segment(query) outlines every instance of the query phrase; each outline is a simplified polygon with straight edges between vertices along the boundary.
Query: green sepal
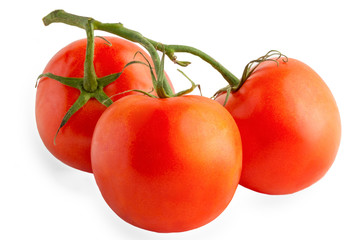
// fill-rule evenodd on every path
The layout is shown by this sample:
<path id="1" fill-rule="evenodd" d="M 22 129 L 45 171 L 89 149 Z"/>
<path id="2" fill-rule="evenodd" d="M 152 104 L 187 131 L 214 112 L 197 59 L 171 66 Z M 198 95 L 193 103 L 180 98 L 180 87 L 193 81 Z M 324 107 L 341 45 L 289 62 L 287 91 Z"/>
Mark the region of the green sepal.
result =
<path id="1" fill-rule="evenodd" d="M 35 86 L 36 88 L 38 85 L 38 81 L 43 77 L 47 77 L 55 80 L 65 85 L 81 90 L 82 86 L 83 79 L 81 78 L 64 77 L 60 76 L 50 73 L 44 73 L 38 76 Z"/>
<path id="2" fill-rule="evenodd" d="M 229 87 L 228 89 L 227 87 L 226 94 L 226 95 L 223 105 L 224 107 L 227 103 L 231 92 L 231 87 Z"/>
<path id="3" fill-rule="evenodd" d="M 104 98 L 103 97 L 103 101 L 101 103 L 106 106 L 107 106 L 107 102 L 109 101 L 114 102 L 110 99 L 113 97 L 124 94 L 131 92 L 138 92 L 150 97 L 154 98 L 158 98 L 158 97 L 152 94 L 150 93 L 152 92 L 146 92 L 142 90 L 138 89 L 130 89 L 132 90 L 127 90 L 120 93 L 115 94 L 110 97 Z M 97 98 L 97 99 L 100 103 L 100 99 Z"/>
<path id="4" fill-rule="evenodd" d="M 56 145 L 56 138 L 61 128 L 67 123 L 71 116 L 87 103 L 92 96 L 92 94 L 90 93 L 85 92 L 81 92 L 80 95 L 73 105 L 72 105 L 63 118 L 59 127 L 55 135 L 54 140 L 54 145 Z"/>
<path id="5" fill-rule="evenodd" d="M 223 105 L 224 107 L 228 101 L 229 97 L 231 92 L 234 91 L 234 88 L 233 88 L 229 85 L 217 91 L 211 98 L 211 99 L 215 99 L 216 98 L 225 92 L 226 92 L 226 95 Z"/>
<path id="6" fill-rule="evenodd" d="M 115 73 L 113 74 L 108 75 L 104 77 L 102 77 L 97 79 L 98 83 L 98 86 L 103 87 L 108 85 L 113 82 L 118 78 L 120 77 L 121 73 Z"/>
<path id="7" fill-rule="evenodd" d="M 104 37 L 102 36 L 94 36 L 101 39 L 105 41 L 105 43 L 104 44 L 110 47 L 112 46 L 112 43 Z"/>
<path id="8" fill-rule="evenodd" d="M 113 102 L 109 96 L 107 95 L 106 94 L 102 89 L 97 89 L 99 90 L 94 93 L 93 94 L 95 99 L 99 101 L 99 102 L 107 107 L 109 107 Z"/>
<path id="9" fill-rule="evenodd" d="M 245 67 L 242 76 L 238 85 L 232 88 L 234 89 L 231 90 L 235 91 L 239 90 L 245 82 L 252 74 L 257 68 L 260 64 L 267 61 L 271 61 L 276 63 L 278 66 L 279 64 L 278 60 L 282 57 L 284 57 L 283 62 L 287 62 L 288 61 L 288 57 L 280 52 L 276 50 L 271 50 L 266 53 L 266 54 L 262 56 L 257 59 L 250 61 Z M 273 59 L 270 57 L 276 56 L 277 54 L 277 58 Z"/>
<path id="10" fill-rule="evenodd" d="M 202 95 L 200 86 L 199 84 L 195 84 L 186 74 L 179 69 L 177 69 L 178 71 L 190 81 L 191 85 L 191 87 L 190 88 L 179 92 L 175 94 L 174 93 L 174 97 L 177 97 L 182 96 L 191 92 L 196 88 L 198 87 L 200 91 L 201 95 Z"/>
<path id="11" fill-rule="evenodd" d="M 99 86 L 104 87 L 115 81 L 116 79 L 120 77 L 120 75 L 124 72 L 127 67 L 133 64 L 142 64 L 148 67 L 149 67 L 149 65 L 141 61 L 132 61 L 128 63 L 123 67 L 123 68 L 121 72 L 108 75 L 104 77 L 98 78 L 97 77 L 98 84 Z"/>
<path id="12" fill-rule="evenodd" d="M 139 54 L 144 58 L 147 63 L 146 65 L 144 62 L 139 61 L 139 63 L 141 63 L 147 66 L 148 67 L 149 67 L 150 72 L 153 86 L 155 90 L 158 86 L 158 82 L 154 73 L 154 70 L 149 61 L 143 53 L 139 51 L 137 51 L 134 55 L 134 59 L 138 53 Z"/>

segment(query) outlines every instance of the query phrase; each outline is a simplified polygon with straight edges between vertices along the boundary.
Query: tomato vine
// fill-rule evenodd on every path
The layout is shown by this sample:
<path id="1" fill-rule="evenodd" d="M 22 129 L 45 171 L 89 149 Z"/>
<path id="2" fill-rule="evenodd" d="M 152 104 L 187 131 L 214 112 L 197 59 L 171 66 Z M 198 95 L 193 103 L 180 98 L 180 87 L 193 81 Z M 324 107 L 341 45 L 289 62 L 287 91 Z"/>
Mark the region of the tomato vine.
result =
<path id="1" fill-rule="evenodd" d="M 43 18 L 43 21 L 46 26 L 55 23 L 63 23 L 85 29 L 88 21 L 91 20 L 92 23 L 95 30 L 99 30 L 114 34 L 134 42 L 141 44 L 149 53 L 153 61 L 157 76 L 161 76 L 162 71 L 160 58 L 157 53 L 157 50 L 162 52 L 168 56 L 173 62 L 181 66 L 187 66 L 191 63 L 187 61 L 179 61 L 174 52 L 185 52 L 199 57 L 209 64 L 220 73 L 229 84 L 233 87 L 238 86 L 239 82 L 239 79 L 227 69 L 212 57 L 198 49 L 193 47 L 182 45 L 169 45 L 158 42 L 145 37 L 140 33 L 125 27 L 120 23 L 103 23 L 92 18 L 80 16 L 68 13 L 63 10 L 55 10 Z M 166 82 L 164 87 L 165 87 L 166 92 L 170 97 L 172 94 L 171 89 Z"/>

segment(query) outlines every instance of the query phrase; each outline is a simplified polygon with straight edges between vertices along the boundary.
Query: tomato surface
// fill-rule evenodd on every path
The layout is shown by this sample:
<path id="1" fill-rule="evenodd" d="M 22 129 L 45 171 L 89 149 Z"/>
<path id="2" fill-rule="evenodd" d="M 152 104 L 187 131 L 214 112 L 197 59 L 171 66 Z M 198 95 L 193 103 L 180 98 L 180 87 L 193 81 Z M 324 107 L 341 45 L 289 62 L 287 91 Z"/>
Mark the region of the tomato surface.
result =
<path id="1" fill-rule="evenodd" d="M 309 186 L 320 179 L 328 171 L 334 160 L 339 146 L 341 130 L 339 112 L 335 100 L 327 86 L 317 73 L 304 63 L 294 59 L 288 59 L 288 63 L 278 59 L 279 65 L 271 61 L 261 63 L 258 67 L 239 90 L 231 94 L 225 107 L 234 118 L 241 133 L 243 153 L 243 169 L 240 184 L 258 192 L 270 194 L 287 194 L 296 192 Z M 216 98 L 222 104 L 225 99 L 225 93 Z"/>
<path id="2" fill-rule="evenodd" d="M 197 228 L 209 222 L 218 216 L 227 207 L 235 192 L 240 178 L 242 150 L 240 136 L 235 122 L 229 113 L 217 102 L 204 97 L 196 96 L 189 96 L 159 99 L 138 95 L 125 97 L 112 104 L 101 116 L 95 128 L 91 149 L 92 163 L 95 178 L 103 197 L 116 214 L 129 223 L 141 228 L 158 232 L 178 232 Z"/>
<path id="3" fill-rule="evenodd" d="M 91 172 L 90 149 L 92 135 L 96 122 L 106 107 L 94 99 L 90 99 L 79 111 L 74 114 L 59 132 L 56 139 L 56 146 L 54 143 L 54 138 L 56 133 L 65 114 L 77 99 L 80 93 L 78 89 L 63 85 L 55 80 L 45 77 L 40 79 L 37 89 L 36 102 L 36 120 L 39 133 L 42 140 L 49 151 L 57 158 L 66 164 L 73 167 L 84 171 Z M 121 72 L 126 64 L 134 60 L 134 55 L 137 51 L 141 51 L 150 61 L 151 58 L 136 45 L 128 41 L 115 37 L 106 37 L 107 40 L 111 42 L 111 46 L 107 45 L 103 39 L 95 38 L 95 42 L 94 65 L 97 76 L 102 77 L 115 73 Z M 86 47 L 86 39 L 81 39 L 70 44 L 61 50 L 50 60 L 43 73 L 49 72 L 64 77 L 73 77 L 82 78 L 84 74 L 84 66 Z M 104 92 L 109 96 L 131 89 L 140 89 L 146 91 L 151 91 L 152 87 L 152 82 L 149 68 L 141 64 L 133 64 L 125 69 L 118 79 L 104 88 Z M 144 61 L 144 58 L 138 54 L 135 60 Z M 126 94 L 112 98 L 114 101 Z"/>

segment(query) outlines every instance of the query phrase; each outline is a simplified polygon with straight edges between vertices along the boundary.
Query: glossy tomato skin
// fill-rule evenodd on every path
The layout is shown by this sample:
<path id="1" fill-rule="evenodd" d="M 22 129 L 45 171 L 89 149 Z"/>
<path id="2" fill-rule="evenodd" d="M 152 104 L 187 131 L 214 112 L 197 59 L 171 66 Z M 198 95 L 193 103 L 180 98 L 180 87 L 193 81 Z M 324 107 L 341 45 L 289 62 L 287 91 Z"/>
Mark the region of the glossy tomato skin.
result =
<path id="1" fill-rule="evenodd" d="M 290 194 L 306 188 L 316 182 L 328 171 L 334 160 L 339 146 L 341 130 L 339 112 L 335 101 L 330 91 L 322 79 L 309 66 L 295 59 L 289 59 L 287 63 L 279 59 L 279 67 L 273 62 L 263 62 L 259 66 L 239 90 L 231 94 L 226 107 L 236 121 L 242 137 L 243 159 L 243 170 L 240 184 L 258 192 L 270 194 Z M 216 98 L 220 103 L 224 102 L 225 96 L 224 94 Z"/>
<path id="2" fill-rule="evenodd" d="M 55 146 L 53 140 L 63 118 L 68 110 L 76 100 L 80 94 L 79 90 L 64 85 L 50 78 L 42 78 L 39 83 L 37 88 L 36 103 L 36 120 L 39 133 L 42 140 L 49 151 L 57 158 L 66 164 L 80 170 L 91 172 L 90 149 L 92 135 L 96 122 L 106 107 L 93 98 L 69 119 L 65 126 L 60 130 L 57 136 Z M 95 45 L 94 64 L 96 73 L 99 78 L 114 73 L 121 72 L 127 63 L 134 60 L 134 55 L 137 51 L 141 51 L 148 59 L 152 59 L 135 44 L 116 37 L 105 37 L 111 42 L 112 46 L 108 46 L 104 40 L 99 38 L 95 38 Z M 43 73 L 49 72 L 64 77 L 74 77 L 81 78 L 84 74 L 84 66 L 86 46 L 86 39 L 81 39 L 70 44 L 61 50 L 50 60 Z M 149 92 L 152 88 L 152 83 L 149 68 L 141 64 L 133 64 L 127 68 L 117 80 L 104 88 L 105 93 L 109 96 L 131 89 L 141 89 Z M 145 61 L 139 54 L 135 60 Z M 126 94 L 111 98 L 115 100 L 126 95 Z"/>
<path id="3" fill-rule="evenodd" d="M 141 228 L 158 232 L 178 232 L 197 228 L 209 222 L 218 216 L 226 207 L 232 198 L 238 184 L 241 168 L 241 139 L 235 123 L 231 116 L 221 105 L 214 101 L 200 96 L 189 96 L 164 99 L 156 99 L 145 96 L 128 96 L 119 100 L 109 107 L 100 118 L 95 129 L 92 144 L 92 162 L 95 179 L 104 198 L 110 207 L 123 219 L 129 223 Z"/>

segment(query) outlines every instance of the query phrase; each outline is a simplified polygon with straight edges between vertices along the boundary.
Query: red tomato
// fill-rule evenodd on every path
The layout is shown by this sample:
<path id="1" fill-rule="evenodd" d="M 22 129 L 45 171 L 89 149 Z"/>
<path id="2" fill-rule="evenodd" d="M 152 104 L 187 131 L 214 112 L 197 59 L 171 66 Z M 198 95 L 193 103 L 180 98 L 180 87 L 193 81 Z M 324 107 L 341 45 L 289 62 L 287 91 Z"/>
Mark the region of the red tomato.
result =
<path id="1" fill-rule="evenodd" d="M 178 232 L 193 229 L 208 223 L 219 215 L 226 207 L 232 198 L 238 184 L 241 168 L 241 139 L 235 123 L 230 114 L 217 102 L 204 97 L 196 96 L 188 96 L 163 99 L 152 98 L 145 96 L 136 95 L 125 97 L 112 104 L 101 116 L 96 126 L 94 133 L 91 152 L 94 175 L 97 183 L 104 198 L 111 208 L 123 219 L 129 223 L 141 228 L 158 232 Z"/>
<path id="2" fill-rule="evenodd" d="M 73 167 L 84 171 L 91 172 L 90 149 L 92 135 L 96 122 L 106 107 L 94 99 L 90 99 L 79 111 L 74 114 L 59 132 L 56 139 L 56 146 L 53 142 L 56 133 L 65 114 L 78 97 L 80 93 L 77 89 L 66 86 L 52 79 L 44 77 L 40 81 L 37 88 L 36 105 L 36 120 L 39 133 L 44 144 L 52 154 L 66 164 Z M 127 63 L 134 60 L 134 55 L 137 51 L 141 51 L 148 59 L 152 59 L 136 45 L 128 41 L 115 37 L 105 37 L 111 42 L 112 46 L 108 46 L 104 40 L 99 38 L 95 38 L 95 49 L 94 64 L 96 73 L 98 77 L 103 77 L 114 73 L 121 72 Z M 86 39 L 81 39 L 70 44 L 61 50 L 53 57 L 45 68 L 44 73 L 48 72 L 65 77 L 83 77 L 86 46 Z M 125 69 L 122 75 L 114 82 L 104 88 L 105 93 L 109 96 L 131 89 L 140 89 L 149 92 L 152 88 L 152 82 L 149 68 L 141 64 L 133 64 Z M 136 60 L 145 61 L 138 53 Z M 113 98 L 115 100 L 125 95 L 121 95 Z"/>
<path id="3" fill-rule="evenodd" d="M 280 59 L 279 66 L 273 62 L 262 62 L 238 91 L 230 94 L 226 107 L 234 118 L 241 133 L 243 153 L 243 169 L 240 184 L 258 192 L 270 194 L 287 194 L 296 192 L 309 186 L 317 181 L 328 171 L 334 160 L 339 146 L 341 129 L 338 108 L 330 91 L 322 79 L 308 66 L 301 62 L 290 58 L 286 63 Z M 224 103 L 225 93 L 216 98 L 219 102 Z"/>

